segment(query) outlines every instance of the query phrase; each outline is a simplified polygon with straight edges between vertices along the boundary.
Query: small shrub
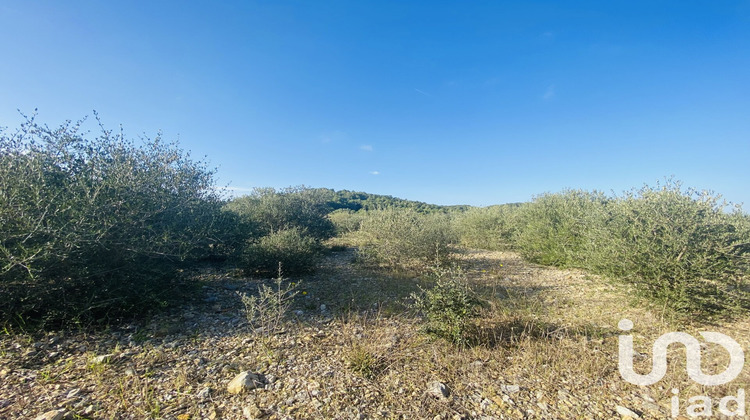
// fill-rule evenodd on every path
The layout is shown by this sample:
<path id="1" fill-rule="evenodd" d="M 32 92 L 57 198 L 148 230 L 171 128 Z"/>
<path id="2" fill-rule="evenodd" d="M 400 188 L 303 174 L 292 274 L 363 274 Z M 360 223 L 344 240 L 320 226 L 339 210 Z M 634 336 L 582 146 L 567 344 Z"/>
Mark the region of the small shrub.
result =
<path id="1" fill-rule="evenodd" d="M 275 273 L 280 263 L 287 274 L 294 275 L 309 273 L 315 270 L 321 255 L 321 246 L 317 240 L 302 233 L 301 229 L 296 227 L 275 232 L 261 238 L 249 240 L 243 252 L 242 263 L 244 271 L 250 275 L 259 274 L 263 275 Z"/>
<path id="2" fill-rule="evenodd" d="M 360 244 L 358 254 L 361 261 L 393 268 L 404 268 L 423 267 L 437 255 L 445 262 L 450 254 L 449 246 L 457 241 L 456 237 L 452 229 L 448 216 L 443 214 L 423 214 L 411 209 L 392 208 L 383 210 L 369 211 L 362 222 L 359 234 Z"/>
<path id="3" fill-rule="evenodd" d="M 469 286 L 465 275 L 460 268 L 444 268 L 437 266 L 433 268 L 427 277 L 434 281 L 432 288 L 422 290 L 421 294 L 412 294 L 413 307 L 423 313 L 427 319 L 426 332 L 437 337 L 444 338 L 456 344 L 466 344 L 467 328 L 471 320 L 478 315 L 482 302 Z"/>
<path id="4" fill-rule="evenodd" d="M 384 369 L 384 363 L 383 359 L 362 345 L 356 344 L 349 350 L 346 356 L 347 367 L 353 372 L 367 379 L 372 379 Z"/>
<path id="5" fill-rule="evenodd" d="M 251 326 L 258 329 L 265 335 L 269 335 L 275 333 L 280 328 L 283 321 L 287 315 L 292 303 L 298 292 L 299 283 L 290 282 L 285 285 L 282 273 L 282 266 L 278 265 L 278 275 L 274 282 L 276 288 L 272 288 L 265 284 L 261 284 L 257 295 L 248 295 L 244 293 L 238 293 L 244 305 L 246 318 Z"/>

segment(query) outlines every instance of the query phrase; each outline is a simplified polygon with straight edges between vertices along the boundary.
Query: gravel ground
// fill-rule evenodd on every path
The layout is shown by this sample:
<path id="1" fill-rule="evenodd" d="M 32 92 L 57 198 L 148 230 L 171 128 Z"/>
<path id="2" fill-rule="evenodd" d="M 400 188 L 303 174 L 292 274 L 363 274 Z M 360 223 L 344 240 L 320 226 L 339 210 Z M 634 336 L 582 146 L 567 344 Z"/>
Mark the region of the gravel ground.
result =
<path id="1" fill-rule="evenodd" d="M 617 321 L 626 317 L 636 322 L 636 344 L 643 343 L 645 353 L 655 337 L 677 326 L 656 309 L 633 303 L 628 289 L 573 270 L 558 270 L 527 264 L 511 252 L 462 251 L 458 258 L 478 291 L 492 300 L 477 328 L 488 338 L 483 345 L 459 348 L 420 333 L 421 320 L 405 308 L 404 300 L 420 281 L 409 275 L 390 275 L 352 265 L 353 252 L 331 253 L 316 276 L 288 280 L 300 284 L 289 321 L 269 334 L 248 325 L 238 292 L 257 293 L 259 284 L 272 284 L 271 280 L 244 279 L 211 270 L 200 274 L 205 285 L 200 300 L 142 322 L 93 333 L 52 332 L 41 335 L 3 335 L 0 339 L 0 419 L 32 419 L 45 414 L 49 418 L 109 419 L 152 418 L 177 419 L 327 418 L 346 419 L 392 418 L 487 419 L 669 418 L 672 387 L 682 390 L 681 414 L 685 416 L 688 396 L 700 394 L 718 396 L 731 394 L 750 383 L 746 370 L 731 386 L 709 390 L 694 387 L 680 369 L 672 369 L 661 385 L 638 387 L 624 383 L 617 371 Z M 748 349 L 748 323 L 743 320 L 712 325 L 710 329 L 727 333 Z M 256 373 L 254 385 L 234 395 L 227 387 L 239 373 Z M 706 326 L 679 324 L 690 333 Z M 721 354 L 717 353 L 711 364 L 722 366 Z M 636 367 L 651 365 L 645 354 Z M 685 355 L 677 351 L 675 360 Z"/>

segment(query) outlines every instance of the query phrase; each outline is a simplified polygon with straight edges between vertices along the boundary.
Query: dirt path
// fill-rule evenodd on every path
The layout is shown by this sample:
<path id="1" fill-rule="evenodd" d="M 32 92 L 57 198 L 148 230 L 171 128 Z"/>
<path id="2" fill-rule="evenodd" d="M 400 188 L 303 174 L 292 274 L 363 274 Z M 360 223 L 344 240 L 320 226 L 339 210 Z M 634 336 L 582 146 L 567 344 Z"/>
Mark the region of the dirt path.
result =
<path id="1" fill-rule="evenodd" d="M 628 289 L 573 270 L 557 270 L 528 264 L 512 253 L 464 251 L 457 257 L 475 287 L 492 301 L 480 323 L 485 344 L 462 349 L 419 333 L 420 321 L 406 310 L 403 303 L 418 281 L 411 276 L 391 276 L 352 265 L 352 251 L 330 254 L 316 275 L 291 281 L 299 284 L 299 295 L 292 310 L 293 320 L 278 333 L 267 336 L 248 326 L 238 292 L 255 293 L 260 281 L 234 278 L 221 273 L 205 273 L 202 300 L 156 317 L 149 322 L 91 334 L 52 333 L 42 336 L 1 336 L 0 341 L 0 418 L 32 418 L 49 410 L 63 409 L 73 418 L 106 419 L 135 418 L 193 419 L 298 418 L 433 418 L 536 419 L 619 418 L 618 405 L 647 418 L 669 418 L 672 387 L 680 390 L 681 413 L 685 415 L 688 397 L 700 394 L 712 396 L 716 412 L 721 396 L 733 394 L 750 383 L 748 370 L 727 386 L 704 389 L 693 384 L 678 363 L 685 352 L 673 349 L 670 370 L 663 381 L 648 387 L 638 387 L 622 381 L 617 370 L 617 322 L 624 317 L 633 320 L 636 347 L 645 354 L 636 361 L 636 368 L 650 366 L 650 345 L 657 336 L 677 328 L 694 335 L 700 326 L 681 325 L 663 317 L 658 310 L 633 304 Z M 236 395 L 227 392 L 227 385 L 241 370 L 262 374 L 261 387 Z M 702 328 L 723 332 L 749 348 L 748 322 L 736 322 Z M 721 369 L 723 361 L 720 349 L 707 348 L 704 365 Z M 429 394 L 430 382 L 444 383 L 447 397 Z"/>

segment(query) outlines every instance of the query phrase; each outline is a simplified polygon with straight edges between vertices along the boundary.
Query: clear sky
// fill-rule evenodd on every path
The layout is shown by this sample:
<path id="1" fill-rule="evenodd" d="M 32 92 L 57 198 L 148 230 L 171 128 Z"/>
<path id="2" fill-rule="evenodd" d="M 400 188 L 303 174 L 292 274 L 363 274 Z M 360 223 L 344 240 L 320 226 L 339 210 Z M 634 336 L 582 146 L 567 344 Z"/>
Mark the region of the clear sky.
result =
<path id="1" fill-rule="evenodd" d="M 123 125 L 129 138 L 162 131 L 198 158 L 205 156 L 218 170 L 218 181 L 240 190 L 257 186 L 305 185 L 372 192 L 433 203 L 483 205 L 530 200 L 534 194 L 577 188 L 619 192 L 673 175 L 688 186 L 715 191 L 750 207 L 750 1 L 473 1 L 469 2 L 409 1 L 62 1 L 5 0 L 0 3 L 0 125 L 14 129 L 22 121 L 16 109 L 29 113 L 39 108 L 38 120 L 54 125 L 98 112 L 110 129 Z"/>

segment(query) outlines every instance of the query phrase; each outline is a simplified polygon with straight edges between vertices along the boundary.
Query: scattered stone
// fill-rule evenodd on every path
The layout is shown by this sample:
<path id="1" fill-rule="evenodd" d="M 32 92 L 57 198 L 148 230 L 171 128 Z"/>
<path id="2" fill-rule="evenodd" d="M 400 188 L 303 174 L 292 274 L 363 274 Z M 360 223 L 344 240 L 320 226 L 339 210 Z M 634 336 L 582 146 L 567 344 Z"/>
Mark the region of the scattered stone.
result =
<path id="1" fill-rule="evenodd" d="M 303 391 L 299 391 L 294 397 L 295 401 L 305 402 L 309 400 L 309 396 L 307 392 Z"/>
<path id="2" fill-rule="evenodd" d="M 197 393 L 198 398 L 200 398 L 202 400 L 206 400 L 209 398 L 212 391 L 213 390 L 209 387 L 206 387 L 202 389 Z"/>
<path id="3" fill-rule="evenodd" d="M 36 348 L 26 337 L 0 336 L 0 418 L 44 419 L 102 418 L 121 409 L 110 390 L 122 383 L 128 387 L 129 412 L 120 415 L 145 418 L 149 413 L 143 398 L 131 384 L 147 383 L 164 408 L 163 417 L 177 420 L 200 419 L 283 419 L 319 417 L 362 419 L 395 416 L 449 419 L 580 418 L 620 418 L 632 420 L 669 417 L 668 401 L 656 401 L 643 390 L 624 397 L 619 386 L 610 381 L 564 374 L 555 375 L 551 384 L 527 370 L 504 369 L 514 353 L 497 360 L 479 353 L 452 367 L 461 377 L 432 376 L 428 368 L 431 348 L 415 335 L 413 324 L 394 317 L 372 323 L 335 320 L 330 326 L 318 321 L 331 315 L 337 301 L 319 311 L 324 299 L 306 298 L 308 308 L 297 312 L 300 317 L 312 317 L 309 323 L 300 323 L 283 334 L 255 335 L 236 327 L 242 307 L 233 290 L 225 289 L 219 282 L 200 298 L 198 307 L 158 315 L 154 326 L 123 326 L 120 337 L 112 333 L 72 334 L 54 341 L 46 336 Z M 403 377 L 395 368 L 377 381 L 366 381 L 338 369 L 354 336 L 363 341 L 375 340 L 371 347 L 388 359 L 410 361 Z M 414 403 L 401 414 L 386 411 L 400 408 L 388 406 L 383 385 L 405 404 Z M 178 325 L 180 330 L 166 338 L 154 338 L 152 333 L 162 325 Z M 215 313 L 200 299 L 216 295 L 227 312 Z M 266 374 L 244 372 L 245 379 L 237 379 L 234 393 L 224 391 L 239 372 L 248 369 Z M 109 370 L 103 378 L 98 370 L 91 371 L 92 361 Z M 30 346 L 38 359 L 24 360 L 22 355 Z M 253 292 L 257 284 L 249 282 L 238 289 Z M 432 400 L 424 411 L 419 405 L 426 399 Z M 40 414 L 55 407 L 67 409 Z M 460 388 L 453 383 L 462 378 Z M 448 380 L 451 386 L 435 380 Z M 184 387 L 183 378 L 191 379 Z M 44 381 L 49 376 L 57 380 Z"/>
<path id="4" fill-rule="evenodd" d="M 244 371 L 239 374 L 228 384 L 227 389 L 230 394 L 238 394 L 246 390 L 251 390 L 263 386 L 265 381 L 261 375 L 253 373 L 249 371 Z"/>
<path id="5" fill-rule="evenodd" d="M 640 418 L 640 414 L 636 413 L 636 412 L 628 408 L 623 406 L 617 405 L 616 407 L 616 411 L 620 416 L 636 419 Z"/>
<path id="6" fill-rule="evenodd" d="M 644 401 L 642 404 L 643 409 L 653 416 L 657 417 L 661 417 L 663 416 L 663 412 L 664 410 L 657 404 L 653 402 L 648 401 Z"/>
<path id="7" fill-rule="evenodd" d="M 263 417 L 264 413 L 263 411 L 258 408 L 255 404 L 250 404 L 252 405 L 245 406 L 243 409 L 243 415 L 249 420 L 254 420 Z"/>
<path id="8" fill-rule="evenodd" d="M 438 381 L 432 381 L 427 386 L 427 393 L 439 399 L 446 399 L 449 395 L 449 391 L 446 385 Z"/>
<path id="9" fill-rule="evenodd" d="M 518 385 L 507 385 L 503 384 L 502 386 L 501 384 L 501 389 L 504 393 L 511 394 L 516 393 L 520 391 L 520 386 Z"/>
<path id="10" fill-rule="evenodd" d="M 92 363 L 95 364 L 105 364 L 110 363 L 112 359 L 114 356 L 114 354 L 107 354 L 103 355 L 97 356 L 92 359 Z"/>
<path id="11" fill-rule="evenodd" d="M 320 307 L 320 312 L 326 312 L 327 310 L 327 306 L 325 304 L 321 304 Z"/>
<path id="12" fill-rule="evenodd" d="M 214 420 L 218 418 L 219 418 L 219 411 L 216 409 L 218 408 L 213 408 L 209 413 L 208 417 L 209 419 L 210 420 Z"/>
<path id="13" fill-rule="evenodd" d="M 35 418 L 35 420 L 61 420 L 65 417 L 66 411 L 67 410 L 62 409 L 58 409 L 56 410 L 52 410 L 40 415 Z"/>

